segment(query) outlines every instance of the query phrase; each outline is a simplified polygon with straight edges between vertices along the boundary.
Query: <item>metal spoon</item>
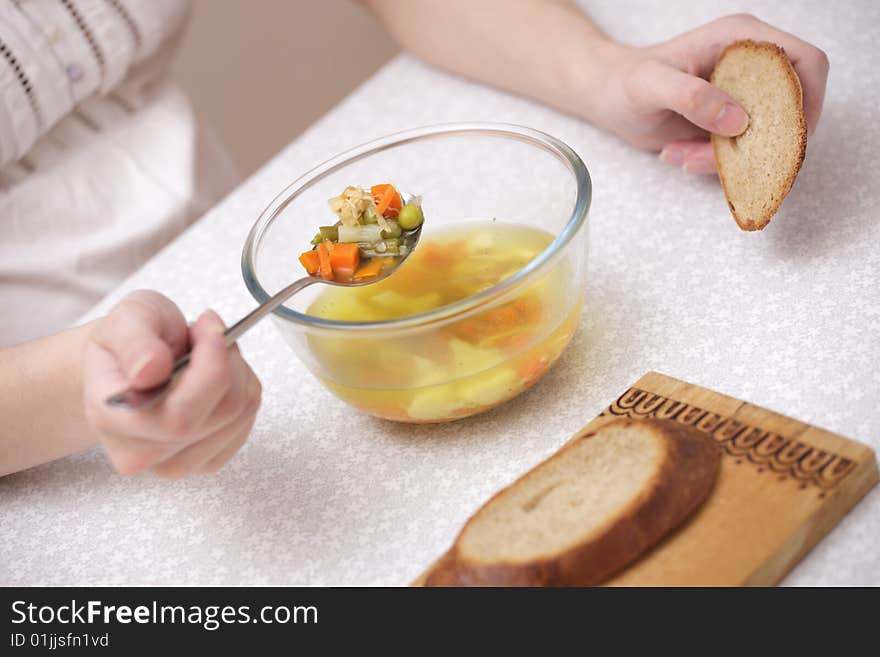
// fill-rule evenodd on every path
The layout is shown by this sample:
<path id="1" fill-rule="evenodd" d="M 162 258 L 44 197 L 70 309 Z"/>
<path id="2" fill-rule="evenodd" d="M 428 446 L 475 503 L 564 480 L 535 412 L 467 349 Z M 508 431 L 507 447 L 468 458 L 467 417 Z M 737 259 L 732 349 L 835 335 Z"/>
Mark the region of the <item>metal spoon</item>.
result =
<path id="1" fill-rule="evenodd" d="M 281 290 L 225 331 L 224 336 L 227 347 L 232 345 L 249 329 L 296 293 L 313 284 L 318 283 L 346 287 L 358 287 L 375 283 L 386 278 L 395 272 L 406 259 L 411 255 L 419 240 L 424 222 L 416 228 L 402 233 L 403 244 L 407 247 L 406 253 L 398 258 L 392 266 L 382 271 L 378 276 L 362 281 L 341 282 L 331 281 L 315 276 L 307 276 L 296 281 Z M 144 390 L 129 389 L 115 394 L 107 398 L 106 402 L 109 406 L 134 410 L 146 409 L 157 405 L 170 391 L 173 383 L 189 363 L 190 354 L 188 353 L 177 360 L 167 381 L 155 387 Z M 408 203 L 414 196 L 401 193 L 402 198 Z"/>

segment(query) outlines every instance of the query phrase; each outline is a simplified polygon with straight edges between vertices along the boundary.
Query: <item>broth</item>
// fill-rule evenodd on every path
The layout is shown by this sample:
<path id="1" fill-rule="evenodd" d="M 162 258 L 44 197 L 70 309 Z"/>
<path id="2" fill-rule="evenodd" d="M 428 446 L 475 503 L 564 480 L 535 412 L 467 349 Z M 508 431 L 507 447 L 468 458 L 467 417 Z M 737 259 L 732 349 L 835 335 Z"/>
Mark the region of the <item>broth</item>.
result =
<path id="1" fill-rule="evenodd" d="M 440 326 L 410 335 L 371 337 L 309 336 L 312 355 L 320 365 L 319 379 L 344 400 L 369 413 L 390 419 L 412 422 L 438 422 L 474 414 L 508 400 L 538 380 L 564 349 L 576 327 L 584 298 L 570 286 L 571 267 L 565 259 L 533 283 L 501 303 Z M 480 220 L 453 224 L 425 235 L 410 258 L 391 276 L 381 282 L 358 288 L 328 287 L 310 306 L 307 313 L 327 319 L 350 321 L 388 320 L 430 311 L 484 291 L 521 270 L 551 243 L 553 235 L 532 227 L 489 220 Z"/>

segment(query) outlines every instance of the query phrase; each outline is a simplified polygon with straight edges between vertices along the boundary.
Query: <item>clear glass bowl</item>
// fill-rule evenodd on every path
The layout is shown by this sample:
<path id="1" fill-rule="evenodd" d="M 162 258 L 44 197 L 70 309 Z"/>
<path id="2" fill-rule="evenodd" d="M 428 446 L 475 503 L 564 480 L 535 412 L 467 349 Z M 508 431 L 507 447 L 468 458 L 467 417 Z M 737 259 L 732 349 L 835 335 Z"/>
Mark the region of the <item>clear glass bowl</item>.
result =
<path id="1" fill-rule="evenodd" d="M 514 125 L 487 123 L 460 123 L 424 127 L 390 135 L 344 152 L 303 175 L 282 191 L 256 221 L 245 243 L 242 258 L 243 279 L 256 301 L 261 303 L 303 273 L 296 256 L 313 237 L 317 226 L 330 218 L 327 200 L 349 185 L 392 181 L 400 190 L 421 195 L 426 219 L 420 249 L 437 229 L 479 217 L 538 228 L 549 233 L 549 245 L 524 267 L 498 284 L 455 303 L 402 318 L 382 321 L 335 321 L 307 314 L 310 306 L 328 286 L 311 285 L 274 312 L 273 321 L 298 357 L 331 392 L 356 408 L 381 418 L 409 422 L 443 422 L 482 412 L 510 399 L 535 383 L 560 356 L 575 330 L 584 304 L 588 246 L 587 215 L 591 198 L 591 181 L 584 163 L 570 147 L 545 133 Z M 491 332 L 491 323 L 480 324 L 480 319 L 529 295 L 543 300 L 540 312 L 506 348 L 486 351 L 462 349 L 444 366 L 433 366 L 437 346 L 463 326 Z M 400 356 L 381 363 L 381 372 L 369 365 L 341 367 L 334 353 L 383 354 L 392 343 Z"/>

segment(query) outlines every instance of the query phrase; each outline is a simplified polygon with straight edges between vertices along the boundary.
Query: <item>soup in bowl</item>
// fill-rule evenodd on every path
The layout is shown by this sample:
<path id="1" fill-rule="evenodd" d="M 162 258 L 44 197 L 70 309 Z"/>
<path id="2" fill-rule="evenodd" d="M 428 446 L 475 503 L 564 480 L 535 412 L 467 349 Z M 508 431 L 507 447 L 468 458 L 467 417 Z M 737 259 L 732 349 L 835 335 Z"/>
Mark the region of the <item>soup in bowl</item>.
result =
<path id="1" fill-rule="evenodd" d="M 285 339 L 312 373 L 338 398 L 374 416 L 405 422 L 443 422 L 482 412 L 505 402 L 534 384 L 561 355 L 577 326 L 585 302 L 587 241 L 586 217 L 591 195 L 589 174 L 580 158 L 560 140 L 524 127 L 494 124 L 451 124 L 407 131 L 371 142 L 335 157 L 291 184 L 264 212 L 248 236 L 242 259 L 246 284 L 259 303 L 303 273 L 296 258 L 327 214 L 327 201 L 348 185 L 382 179 L 421 196 L 424 218 L 420 243 L 403 264 L 384 281 L 356 288 L 313 285 L 274 312 L 275 322 Z"/>

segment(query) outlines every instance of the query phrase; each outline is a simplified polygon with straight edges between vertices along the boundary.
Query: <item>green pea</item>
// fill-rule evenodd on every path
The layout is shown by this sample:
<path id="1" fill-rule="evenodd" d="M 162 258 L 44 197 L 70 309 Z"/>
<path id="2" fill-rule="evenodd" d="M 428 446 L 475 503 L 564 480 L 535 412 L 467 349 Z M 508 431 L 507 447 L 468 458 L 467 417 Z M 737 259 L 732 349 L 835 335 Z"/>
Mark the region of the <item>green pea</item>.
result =
<path id="1" fill-rule="evenodd" d="M 401 228 L 405 230 L 413 230 L 420 226 L 424 220 L 423 212 L 420 206 L 413 204 L 405 204 L 398 214 L 397 220 Z"/>
<path id="2" fill-rule="evenodd" d="M 394 221 L 387 221 L 388 229 L 384 230 L 382 233 L 383 238 L 396 238 L 400 236 L 402 232 L 401 227 L 398 222 Z"/>

